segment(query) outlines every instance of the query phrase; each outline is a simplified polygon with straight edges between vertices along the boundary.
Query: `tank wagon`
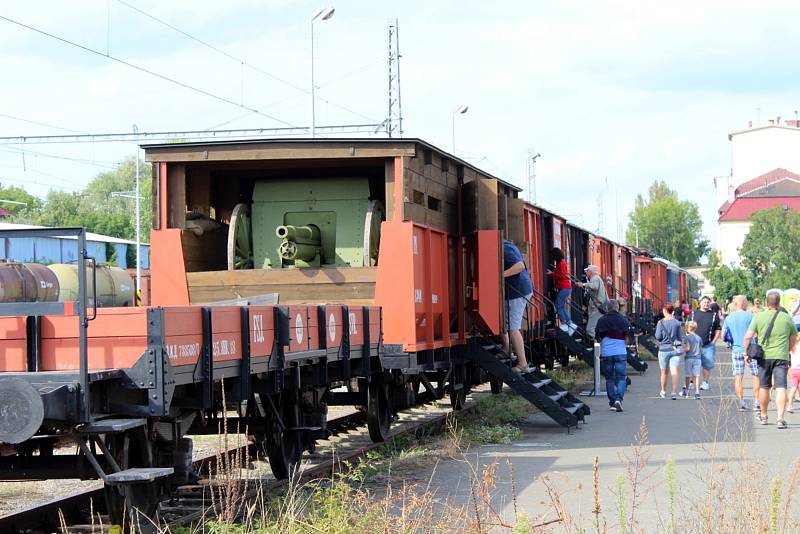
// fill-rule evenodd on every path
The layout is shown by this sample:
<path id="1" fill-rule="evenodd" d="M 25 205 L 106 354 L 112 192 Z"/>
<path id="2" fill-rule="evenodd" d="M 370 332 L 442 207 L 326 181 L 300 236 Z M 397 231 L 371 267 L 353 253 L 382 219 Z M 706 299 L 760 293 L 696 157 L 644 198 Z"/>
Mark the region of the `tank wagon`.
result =
<path id="1" fill-rule="evenodd" d="M 82 228 L 56 231 L 79 239 L 78 294 L 69 302 L 0 304 L 0 410 L 11 415 L 0 420 L 0 479 L 99 478 L 106 483 L 110 511 L 119 519 L 124 503 L 150 514 L 160 495 L 191 478 L 191 433 L 218 433 L 224 413 L 229 428 L 245 429 L 268 458 L 274 475 L 285 478 L 319 439 L 325 437 L 328 406 L 362 406 L 372 439 L 385 440 L 396 409 L 411 405 L 420 396 L 440 398 L 448 394 L 454 410 L 461 408 L 470 386 L 489 378 L 496 393 L 506 383 L 562 426 L 578 426 L 590 409 L 539 370 L 519 377 L 510 371 L 510 359 L 497 342 L 504 323 L 502 241 L 509 238 L 523 250 L 536 290 L 526 314 L 529 359 L 551 368 L 554 359 L 588 355 L 585 340 L 556 329 L 552 289 L 546 273 L 551 247 L 562 246 L 575 274 L 601 254 L 613 292 L 634 288 L 633 251 L 568 224 L 565 219 L 519 198 L 520 189 L 418 139 L 388 140 L 338 139 L 229 141 L 144 146 L 146 157 L 153 165 L 150 306 L 97 308 L 87 299 L 93 278 Z M 50 236 L 55 230 L 40 229 L 4 232 L 5 238 Z M 53 454 L 56 445 L 65 441 L 78 445 L 76 455 Z M 583 324 L 581 303 L 573 302 L 574 322 Z"/>
<path id="2" fill-rule="evenodd" d="M 76 264 L 57 264 L 43 265 L 35 263 L 21 263 L 10 261 L 0 261 L 0 303 L 31 302 L 59 302 L 76 301 L 78 294 L 78 268 Z M 118 267 L 107 265 L 98 265 L 91 271 L 96 283 L 88 288 L 87 299 L 94 304 L 95 288 L 97 292 L 96 302 L 99 307 L 133 306 L 133 282 L 131 276 Z"/>

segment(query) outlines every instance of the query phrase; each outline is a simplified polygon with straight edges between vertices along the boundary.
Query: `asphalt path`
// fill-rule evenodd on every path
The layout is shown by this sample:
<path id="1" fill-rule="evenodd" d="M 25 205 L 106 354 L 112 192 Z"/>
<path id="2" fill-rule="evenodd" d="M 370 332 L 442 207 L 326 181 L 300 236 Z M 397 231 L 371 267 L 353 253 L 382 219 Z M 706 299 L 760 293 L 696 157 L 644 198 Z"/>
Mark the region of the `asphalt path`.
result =
<path id="1" fill-rule="evenodd" d="M 622 489 L 627 515 L 635 508 L 633 522 L 645 532 L 667 531 L 670 521 L 688 525 L 700 520 L 703 506 L 719 501 L 729 505 L 707 505 L 716 510 L 721 506 L 739 506 L 737 495 L 751 495 L 753 500 L 763 499 L 776 476 L 787 486 L 791 464 L 800 457 L 800 413 L 785 415 L 790 429 L 777 429 L 774 403 L 770 403 L 769 426 L 760 426 L 753 411 L 741 412 L 734 394 L 729 351 L 721 344 L 717 350 L 717 366 L 713 371 L 709 391 L 703 391 L 701 400 L 660 398 L 658 362 L 650 362 L 651 369 L 643 376 L 631 371 L 632 385 L 625 396 L 624 413 L 609 412 L 606 398 L 585 398 L 593 410 L 588 423 L 568 433 L 541 414 L 533 414 L 522 426 L 525 435 L 522 441 L 509 445 L 473 447 L 465 453 L 464 459 L 437 466 L 431 473 L 432 489 L 449 502 L 460 505 L 470 505 L 472 473 L 498 461 L 493 507 L 504 517 L 513 517 L 514 507 L 532 517 L 555 517 L 549 485 L 578 524 L 594 528 L 593 465 L 596 457 L 598 463 L 600 507 L 611 531 L 619 531 L 619 494 Z M 752 400 L 751 379 L 745 369 L 745 398 Z M 792 517 L 800 517 L 795 508 Z"/>

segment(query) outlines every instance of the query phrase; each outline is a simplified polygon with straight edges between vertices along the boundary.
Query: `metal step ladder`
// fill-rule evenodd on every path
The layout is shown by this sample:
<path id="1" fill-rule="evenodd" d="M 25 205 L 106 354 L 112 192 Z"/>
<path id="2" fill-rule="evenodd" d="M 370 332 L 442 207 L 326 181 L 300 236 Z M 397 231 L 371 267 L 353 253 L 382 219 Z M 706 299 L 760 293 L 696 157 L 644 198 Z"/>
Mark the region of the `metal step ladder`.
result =
<path id="1" fill-rule="evenodd" d="M 556 340 L 568 349 L 572 353 L 576 355 L 581 360 L 591 367 L 594 367 L 594 351 L 592 347 L 586 347 L 582 340 L 577 339 L 568 333 L 558 328 L 554 328 Z"/>
<path id="2" fill-rule="evenodd" d="M 658 347 L 654 339 L 651 335 L 641 334 L 637 336 L 637 341 L 639 345 L 640 345 L 648 351 L 654 356 L 658 356 Z"/>
<path id="3" fill-rule="evenodd" d="M 554 380 L 538 369 L 526 374 L 519 374 L 511 370 L 511 356 L 504 351 L 500 345 L 490 339 L 484 338 L 474 338 L 471 342 L 466 358 L 473 361 L 491 375 L 501 380 L 521 396 L 526 399 L 560 425 L 568 428 L 577 427 L 579 422 L 585 422 L 585 418 L 590 412 L 589 407 L 580 401 Z"/>
<path id="4" fill-rule="evenodd" d="M 628 350 L 627 355 L 627 360 L 628 364 L 635 370 L 640 373 L 644 373 L 648 368 L 648 362 L 640 359 L 638 355 L 630 350 Z"/>

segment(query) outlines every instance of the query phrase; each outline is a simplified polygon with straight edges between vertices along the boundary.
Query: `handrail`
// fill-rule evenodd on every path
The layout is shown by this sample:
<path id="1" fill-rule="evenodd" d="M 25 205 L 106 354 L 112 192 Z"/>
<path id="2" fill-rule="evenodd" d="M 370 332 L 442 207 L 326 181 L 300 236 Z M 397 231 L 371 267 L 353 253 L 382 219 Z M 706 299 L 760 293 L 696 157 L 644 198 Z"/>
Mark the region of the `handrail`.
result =
<path id="1" fill-rule="evenodd" d="M 665 304 L 664 301 L 651 290 L 648 289 L 644 284 L 640 284 L 640 289 L 645 291 L 650 294 L 651 297 L 655 300 L 659 302 L 660 302 L 662 309 Z"/>

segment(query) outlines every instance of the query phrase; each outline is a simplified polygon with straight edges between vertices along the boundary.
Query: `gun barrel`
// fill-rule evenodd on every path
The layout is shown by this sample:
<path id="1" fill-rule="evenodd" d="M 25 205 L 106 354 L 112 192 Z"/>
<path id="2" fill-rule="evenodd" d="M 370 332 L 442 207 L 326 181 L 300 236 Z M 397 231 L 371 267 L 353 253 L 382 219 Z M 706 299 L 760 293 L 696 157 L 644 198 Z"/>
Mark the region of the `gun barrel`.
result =
<path id="1" fill-rule="evenodd" d="M 315 225 L 298 226 L 290 225 L 281 225 L 276 228 L 276 236 L 282 239 L 310 245 L 320 246 L 321 240 L 319 228 Z"/>
<path id="2" fill-rule="evenodd" d="M 288 225 L 281 225 L 276 228 L 276 235 L 283 240 L 278 250 L 280 255 L 283 259 L 292 261 L 297 260 L 310 262 L 314 260 L 318 254 L 321 246 L 321 238 L 319 228 L 315 225 L 298 226 Z"/>

